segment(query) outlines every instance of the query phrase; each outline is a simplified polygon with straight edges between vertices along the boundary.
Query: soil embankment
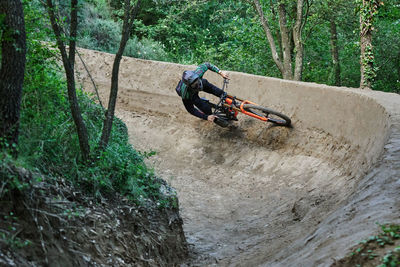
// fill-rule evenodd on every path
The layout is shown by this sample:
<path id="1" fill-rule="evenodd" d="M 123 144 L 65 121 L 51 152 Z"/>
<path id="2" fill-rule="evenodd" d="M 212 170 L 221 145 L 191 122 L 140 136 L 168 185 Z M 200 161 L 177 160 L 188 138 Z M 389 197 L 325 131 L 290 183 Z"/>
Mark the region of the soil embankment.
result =
<path id="1" fill-rule="evenodd" d="M 232 72 L 228 91 L 232 94 L 278 110 L 293 118 L 294 129 L 274 127 L 241 116 L 236 129 L 228 130 L 190 116 L 184 109 L 174 90 L 183 70 L 195 68 L 189 66 L 124 58 L 120 70 L 117 116 L 124 120 L 128 127 L 132 144 L 140 150 L 158 152 L 149 160 L 157 172 L 177 190 L 187 239 L 193 246 L 194 256 L 190 264 L 207 265 L 212 264 L 253 266 L 257 265 L 308 266 L 321 264 L 328 265 L 345 256 L 351 246 L 377 229 L 376 222 L 400 222 L 398 198 L 400 172 L 400 95 L 287 81 Z M 84 59 L 99 88 L 103 103 L 107 103 L 113 55 L 86 50 L 81 50 Z M 93 86 L 82 66 L 78 64 L 80 79 L 89 92 Z M 218 75 L 208 72 L 205 77 L 217 85 L 222 83 Z"/>
<path id="2" fill-rule="evenodd" d="M 83 193 L 69 182 L 57 177 L 49 177 L 40 173 L 34 173 L 5 161 L 0 165 L 0 175 L 14 179 L 20 186 L 8 186 L 4 182 L 1 194 L 1 201 L 2 207 L 0 225 L 1 238 L 0 249 L 0 266 L 61 266 L 65 267 L 90 266 L 176 266 L 186 259 L 188 250 L 178 209 L 174 207 L 159 209 L 156 203 L 149 201 L 143 206 L 137 206 L 127 199 L 116 195 L 109 199 L 91 197 Z M 174 197 L 174 193 L 165 183 L 162 187 L 165 199 Z"/>

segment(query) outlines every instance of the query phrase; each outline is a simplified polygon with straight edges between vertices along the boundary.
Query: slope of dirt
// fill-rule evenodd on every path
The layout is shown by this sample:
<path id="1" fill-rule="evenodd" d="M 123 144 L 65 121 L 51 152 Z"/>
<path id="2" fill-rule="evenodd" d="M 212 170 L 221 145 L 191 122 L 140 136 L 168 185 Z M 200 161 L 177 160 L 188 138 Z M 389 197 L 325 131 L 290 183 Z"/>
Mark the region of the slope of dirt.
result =
<path id="1" fill-rule="evenodd" d="M 193 249 L 192 258 L 188 260 L 187 265 L 233 265 L 243 266 L 272 265 L 282 266 L 330 264 L 343 257 L 349 248 L 357 241 L 376 230 L 375 221 L 399 222 L 400 207 L 396 201 L 399 188 L 400 99 L 399 95 L 333 88 L 303 83 L 291 83 L 276 79 L 268 79 L 244 74 L 232 73 L 233 93 L 278 109 L 293 118 L 294 129 L 275 127 L 254 120 L 241 117 L 235 128 L 225 129 L 191 116 L 184 110 L 181 101 L 173 91 L 183 69 L 193 67 L 164 63 L 148 62 L 125 58 L 121 67 L 120 86 L 117 114 L 128 125 L 131 141 L 140 150 L 158 152 L 149 161 L 157 172 L 177 190 L 186 236 Z M 86 61 L 99 88 L 103 103 L 107 103 L 112 55 L 82 49 Z M 80 66 L 79 76 L 88 91 L 92 86 L 86 74 Z"/>
<path id="2" fill-rule="evenodd" d="M 266 259 L 270 258 L 286 246 L 320 223 L 321 219 L 351 194 L 355 180 L 350 174 L 351 167 L 340 168 L 349 160 L 357 161 L 357 150 L 322 132 L 298 128 L 291 129 L 276 127 L 269 127 L 250 119 L 242 119 L 236 129 L 227 130 L 206 122 L 193 119 L 180 110 L 176 113 L 163 114 L 127 104 L 122 100 L 118 114 L 128 125 L 132 143 L 136 144 L 141 150 L 157 150 L 157 155 L 151 160 L 157 171 L 177 189 L 187 238 L 190 243 L 195 244 L 196 251 L 201 256 L 196 261 L 200 264 L 212 263 L 227 264 L 243 262 L 247 265 L 261 264 Z M 158 99 L 153 94 L 151 101 L 156 103 L 176 100 L 162 96 Z M 178 115 L 187 121 L 177 122 Z M 131 94 L 132 99 L 140 97 Z"/>
<path id="3" fill-rule="evenodd" d="M 86 196 L 62 179 L 47 177 L 39 173 L 32 173 L 12 165 L 0 164 L 0 178 L 2 182 L 2 187 L 0 193 L 1 210 L 0 231 L 1 235 L 0 250 L 0 266 L 172 266 L 181 263 L 187 256 L 187 245 L 182 228 L 182 221 L 176 208 L 158 209 L 155 204 L 150 202 L 144 207 L 140 207 L 121 197 L 99 201 Z M 19 189 L 7 184 L 10 178 L 21 183 Z M 169 188 L 165 186 L 165 193 L 169 192 Z"/>

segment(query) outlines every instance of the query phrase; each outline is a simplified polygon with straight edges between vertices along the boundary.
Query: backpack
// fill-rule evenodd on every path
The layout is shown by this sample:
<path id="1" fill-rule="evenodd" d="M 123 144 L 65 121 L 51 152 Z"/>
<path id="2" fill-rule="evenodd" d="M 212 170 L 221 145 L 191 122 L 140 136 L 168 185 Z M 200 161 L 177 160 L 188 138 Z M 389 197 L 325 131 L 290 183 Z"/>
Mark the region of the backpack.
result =
<path id="1" fill-rule="evenodd" d="M 176 88 L 176 91 L 179 96 L 181 96 L 181 91 L 182 83 L 184 83 L 180 80 Z"/>

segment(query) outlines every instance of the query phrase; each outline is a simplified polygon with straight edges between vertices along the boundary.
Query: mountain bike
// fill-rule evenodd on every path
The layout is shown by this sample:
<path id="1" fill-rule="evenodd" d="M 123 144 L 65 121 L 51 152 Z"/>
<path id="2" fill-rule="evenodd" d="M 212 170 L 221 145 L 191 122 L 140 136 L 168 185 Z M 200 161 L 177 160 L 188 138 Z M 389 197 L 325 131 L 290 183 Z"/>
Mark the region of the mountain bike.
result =
<path id="1" fill-rule="evenodd" d="M 263 107 L 257 104 L 247 100 L 244 100 L 228 94 L 225 91 L 229 82 L 228 79 L 224 79 L 222 90 L 225 92 L 221 96 L 218 105 L 210 102 L 209 103 L 213 110 L 213 114 L 217 116 L 214 122 L 220 126 L 225 127 L 229 126 L 231 121 L 238 121 L 237 116 L 239 112 L 243 114 L 265 122 L 270 122 L 278 126 L 291 127 L 291 119 L 287 116 L 279 112 L 273 110 L 269 108 Z"/>

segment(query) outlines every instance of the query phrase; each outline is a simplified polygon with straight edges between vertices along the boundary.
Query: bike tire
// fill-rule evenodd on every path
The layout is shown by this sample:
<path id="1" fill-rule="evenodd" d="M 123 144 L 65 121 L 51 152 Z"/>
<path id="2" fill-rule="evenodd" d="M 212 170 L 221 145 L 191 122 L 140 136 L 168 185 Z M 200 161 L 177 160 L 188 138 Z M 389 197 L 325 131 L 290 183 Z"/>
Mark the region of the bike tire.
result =
<path id="1" fill-rule="evenodd" d="M 291 126 L 291 119 L 287 116 L 271 109 L 256 105 L 252 104 L 243 104 L 243 109 L 256 115 L 266 118 L 267 120 L 268 121 L 280 126 L 284 126 L 289 127 Z"/>

